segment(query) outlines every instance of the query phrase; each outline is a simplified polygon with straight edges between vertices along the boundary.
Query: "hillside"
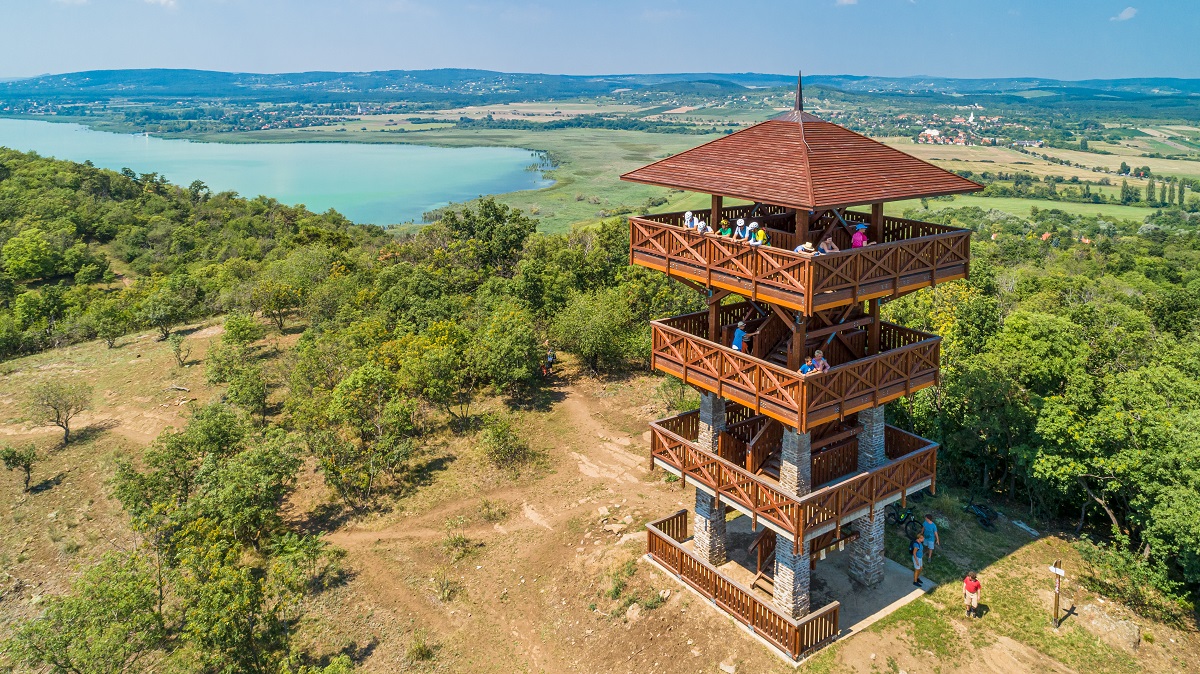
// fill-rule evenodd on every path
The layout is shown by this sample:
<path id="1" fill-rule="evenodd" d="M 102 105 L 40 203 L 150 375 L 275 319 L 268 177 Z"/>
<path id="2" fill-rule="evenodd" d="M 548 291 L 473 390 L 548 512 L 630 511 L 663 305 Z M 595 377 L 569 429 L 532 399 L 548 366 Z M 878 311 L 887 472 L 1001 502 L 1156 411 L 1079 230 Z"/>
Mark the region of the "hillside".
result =
<path id="1" fill-rule="evenodd" d="M 4 592 L 5 658 L 36 668 L 60 650 L 81 662 L 129 662 L 129 669 L 326 672 L 418 670 L 481 671 L 714 671 L 724 662 L 744 671 L 791 671 L 650 565 L 638 563 L 643 523 L 687 504 L 692 492 L 648 468 L 646 422 L 697 405 L 694 393 L 647 374 L 650 319 L 696 311 L 704 300 L 693 290 L 641 267 L 630 267 L 627 223 L 616 217 L 568 235 L 543 234 L 529 215 L 488 199 L 400 236 L 275 204 L 177 187 L 153 176 L 129 176 L 15 153 L 5 157 L 2 261 L 13 282 L 7 310 L 36 340 L 9 352 L 0 381 L 7 471 L 1 486 Z M 941 519 L 946 549 L 928 568 L 942 587 L 812 660 L 813 671 L 916 670 L 1185 671 L 1197 654 L 1194 606 L 1200 586 L 1200 391 L 1200 241 L 1195 214 L 1167 207 L 1141 222 L 1041 208 L 1026 218 L 975 208 L 935 208 L 920 218 L 973 230 L 971 277 L 885 303 L 886 319 L 941 335 L 941 384 L 888 406 L 889 422 L 940 442 L 938 496 L 919 505 Z M 1057 633 L 1046 623 L 1046 564 L 1064 558 L 1077 613 Z M 961 512 L 964 498 L 984 498 L 1047 535 L 1034 538 L 1010 521 L 985 533 Z M 973 567 L 981 571 L 988 611 L 978 623 L 960 618 L 955 581 Z M 110 278 L 64 273 L 69 251 L 125 250 Z M 38 401 L 54 397 L 80 400 L 70 443 Z M 551 378 L 539 372 L 549 347 L 568 355 Z M 892 537 L 888 553 L 903 560 L 904 539 Z M 1138 626 L 1146 637 L 1115 640 Z M 111 220 L 117 235 L 99 240 Z"/>

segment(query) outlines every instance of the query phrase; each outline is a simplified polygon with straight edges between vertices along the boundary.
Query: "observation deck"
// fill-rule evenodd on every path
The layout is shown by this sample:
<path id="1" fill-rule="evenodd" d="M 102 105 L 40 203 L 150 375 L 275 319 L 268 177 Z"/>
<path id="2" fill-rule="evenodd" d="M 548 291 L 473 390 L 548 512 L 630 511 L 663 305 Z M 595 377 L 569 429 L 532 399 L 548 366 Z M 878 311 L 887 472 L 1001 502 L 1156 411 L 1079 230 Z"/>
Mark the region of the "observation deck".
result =
<path id="1" fill-rule="evenodd" d="M 794 211 L 782 207 L 761 205 L 722 208 L 719 216 L 734 224 L 738 218 L 758 222 L 770 237 L 771 246 L 757 246 L 713 234 L 700 234 L 683 226 L 683 212 L 631 217 L 631 262 L 697 284 L 733 292 L 753 300 L 781 305 L 807 314 L 876 298 L 895 296 L 941 283 L 968 277 L 971 230 L 912 220 L 882 216 L 875 245 L 851 249 L 849 226 L 872 223 L 872 214 L 853 211 L 829 213 L 807 224 L 807 237 L 803 235 L 807 218 L 796 218 Z M 806 239 L 815 245 L 827 235 L 843 250 L 816 256 L 791 252 Z"/>
<path id="2" fill-rule="evenodd" d="M 739 456 L 734 430 L 723 434 L 718 452 L 704 449 L 696 443 L 699 433 L 699 413 L 689 412 L 651 423 L 651 455 L 653 464 L 681 477 L 683 481 L 720 498 L 721 502 L 734 507 L 790 540 L 810 541 L 840 530 L 843 523 L 879 510 L 893 501 L 905 500 L 907 495 L 928 487 L 935 487 L 938 444 L 889 425 L 885 426 L 884 445 L 888 462 L 872 471 L 857 471 L 856 463 L 842 468 L 822 468 L 821 463 L 846 452 L 838 446 L 821 452 L 815 442 L 812 461 L 814 490 L 804 495 L 789 494 L 768 474 L 747 470 L 744 456 Z M 857 443 L 852 441 L 852 454 L 857 460 Z M 738 421 L 753 418 L 746 410 Z M 824 545 L 838 543 L 836 536 Z"/>
<path id="3" fill-rule="evenodd" d="M 858 358 L 849 347 L 866 340 L 865 330 L 831 343 L 826 349 L 832 367 L 826 372 L 803 375 L 787 366 L 737 350 L 708 338 L 709 315 L 705 311 L 652 322 L 652 367 L 680 378 L 692 385 L 714 393 L 805 432 L 821 424 L 840 419 L 860 410 L 875 407 L 938 383 L 941 337 L 884 322 L 879 325 L 879 353 Z M 726 335 L 749 305 L 744 303 L 720 306 L 719 321 Z"/>

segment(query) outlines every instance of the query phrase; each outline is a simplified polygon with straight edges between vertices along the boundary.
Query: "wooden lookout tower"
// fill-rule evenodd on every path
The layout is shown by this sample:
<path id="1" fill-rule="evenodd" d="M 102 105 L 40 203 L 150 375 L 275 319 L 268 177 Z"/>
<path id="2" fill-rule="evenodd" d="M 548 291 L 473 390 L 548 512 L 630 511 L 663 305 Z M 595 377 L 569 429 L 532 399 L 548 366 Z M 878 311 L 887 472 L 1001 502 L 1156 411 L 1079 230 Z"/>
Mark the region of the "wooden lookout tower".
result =
<path id="1" fill-rule="evenodd" d="M 704 294 L 708 310 L 652 322 L 652 367 L 681 379 L 701 392 L 701 409 L 651 423 L 652 461 L 696 489 L 694 515 L 682 511 L 648 526 L 649 557 L 794 660 L 800 658 L 838 637 L 839 603 L 810 606 L 810 573 L 829 550 L 849 553 L 849 575 L 857 586 L 874 587 L 884 578 L 884 506 L 935 484 L 937 444 L 886 424 L 885 404 L 938 382 L 940 337 L 880 320 L 880 301 L 968 276 L 970 231 L 883 215 L 886 202 L 977 191 L 975 183 L 803 111 L 798 92 L 796 110 L 628 173 L 621 179 L 711 195 L 711 210 L 696 214 L 718 230 L 720 221 L 754 223 L 768 236 L 768 245 L 689 228 L 681 212 L 630 218 L 631 263 L 658 270 Z M 749 517 L 757 534 L 745 556 L 754 568 L 732 573 L 726 533 L 726 510 L 732 508 Z M 825 371 L 801 374 L 801 364 L 820 350 L 830 366 Z M 830 239 L 841 251 L 817 254 L 795 249 Z M 853 247 L 853 234 L 861 229 L 870 244 Z M 733 348 L 738 322 L 744 324 L 740 348 Z"/>

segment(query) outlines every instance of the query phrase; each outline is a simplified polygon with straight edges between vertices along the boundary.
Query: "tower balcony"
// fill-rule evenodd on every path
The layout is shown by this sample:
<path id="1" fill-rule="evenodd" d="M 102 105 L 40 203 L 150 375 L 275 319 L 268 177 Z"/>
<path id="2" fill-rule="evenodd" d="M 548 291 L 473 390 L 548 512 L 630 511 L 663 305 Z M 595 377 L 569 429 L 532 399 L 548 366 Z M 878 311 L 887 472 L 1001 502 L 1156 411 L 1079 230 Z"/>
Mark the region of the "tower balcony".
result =
<path id="1" fill-rule="evenodd" d="M 718 452 L 710 451 L 697 444 L 700 428 L 699 412 L 693 411 L 651 423 L 651 455 L 653 464 L 679 476 L 685 485 L 691 484 L 751 517 L 755 527 L 762 523 L 791 541 L 818 542 L 820 547 L 839 542 L 837 536 L 843 524 L 865 515 L 870 516 L 892 502 L 906 499 L 907 495 L 925 488 L 935 488 L 938 444 L 889 425 L 884 428 L 884 452 L 889 461 L 870 471 L 857 471 L 857 446 L 853 442 L 841 443 L 843 432 L 828 435 L 822 448 L 820 438 L 813 441 L 812 469 L 814 490 L 804 495 L 791 494 L 767 471 L 748 469 L 736 438 L 738 425 L 756 419 L 767 423 L 771 422 L 738 410 L 727 418 L 728 430 L 721 435 Z M 847 443 L 853 445 L 853 462 L 841 469 L 826 469 L 824 476 L 818 478 L 819 464 L 843 453 Z M 774 449 L 768 448 L 765 453 L 779 452 L 777 442 Z"/>
<path id="2" fill-rule="evenodd" d="M 711 392 L 805 432 L 824 423 L 843 419 L 859 410 L 878 406 L 938 383 L 941 337 L 884 322 L 879 325 L 879 353 L 858 358 L 845 344 L 856 337 L 831 342 L 826 354 L 832 366 L 827 372 L 804 375 L 782 364 L 739 351 L 705 337 L 711 330 L 708 312 L 698 312 L 652 322 L 652 368 L 683 379 L 686 383 Z M 718 333 L 729 333 L 730 323 L 736 323 L 749 304 L 722 305 L 717 313 Z"/>
<path id="3" fill-rule="evenodd" d="M 846 211 L 838 217 L 832 211 L 800 228 L 794 210 L 761 205 L 724 208 L 720 216 L 734 223 L 739 218 L 758 221 L 770 237 L 771 246 L 757 246 L 712 234 L 699 234 L 683 226 L 683 212 L 631 217 L 631 262 L 691 282 L 734 292 L 750 299 L 784 306 L 810 315 L 814 312 L 886 296 L 894 296 L 949 281 L 968 277 L 971 231 L 937 224 L 883 216 L 873 245 L 852 250 L 846 225 L 871 223 L 871 214 Z M 804 241 L 816 243 L 829 235 L 842 251 L 815 257 L 791 252 Z"/>

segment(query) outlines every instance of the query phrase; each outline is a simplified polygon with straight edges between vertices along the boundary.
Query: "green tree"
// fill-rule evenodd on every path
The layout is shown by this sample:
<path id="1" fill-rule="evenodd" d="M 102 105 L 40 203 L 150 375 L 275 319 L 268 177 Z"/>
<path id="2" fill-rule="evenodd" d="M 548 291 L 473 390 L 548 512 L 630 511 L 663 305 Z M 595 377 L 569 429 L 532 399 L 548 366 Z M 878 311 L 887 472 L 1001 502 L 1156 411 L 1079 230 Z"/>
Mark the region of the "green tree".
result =
<path id="1" fill-rule="evenodd" d="M 59 254 L 52 245 L 47 233 L 36 227 L 22 230 L 3 245 L 2 255 L 7 272 L 19 280 L 26 280 L 49 277 L 57 270 Z"/>
<path id="2" fill-rule="evenodd" d="M 532 316 L 515 301 L 505 300 L 491 312 L 480 329 L 474 332 L 470 355 L 478 364 L 481 375 L 497 389 L 515 397 L 533 385 L 537 378 L 539 365 L 543 355 L 533 323 Z"/>
<path id="3" fill-rule="evenodd" d="M 41 425 L 54 425 L 63 429 L 63 445 L 69 444 L 71 421 L 80 413 L 90 408 L 93 395 L 93 388 L 82 381 L 70 381 L 54 379 L 31 385 L 27 395 L 27 408 L 32 420 Z"/>
<path id="4" fill-rule="evenodd" d="M 148 290 L 136 305 L 136 316 L 143 324 L 156 328 L 159 332 L 159 340 L 164 341 L 169 337 L 174 327 L 194 317 L 198 312 L 202 298 L 202 291 L 196 280 L 184 273 L 180 273 L 152 281 Z"/>
<path id="5" fill-rule="evenodd" d="M 261 280 L 252 293 L 252 301 L 274 322 L 277 329 L 282 333 L 288 316 L 301 305 L 303 299 L 299 289 L 288 283 L 269 278 Z"/>
<path id="6" fill-rule="evenodd" d="M 116 298 L 105 298 L 93 302 L 90 306 L 88 312 L 96 331 L 97 336 L 103 339 L 108 349 L 114 348 L 118 338 L 125 334 L 128 330 L 131 318 L 123 302 Z"/>
<path id="7" fill-rule="evenodd" d="M 443 215 L 441 222 L 454 237 L 462 241 L 473 240 L 479 242 L 482 262 L 503 276 L 510 276 L 515 266 L 527 237 L 536 230 L 536 222 L 519 211 L 488 197 L 480 201 L 476 209 L 464 208 L 461 212 L 450 210 Z"/>
<path id="8" fill-rule="evenodd" d="M 1148 181 L 1145 190 L 1145 197 L 1144 201 L 1148 204 L 1154 204 L 1156 193 L 1155 187 L 1156 187 L 1154 179 L 1151 177 Z"/>
<path id="9" fill-rule="evenodd" d="M 269 387 L 259 366 L 245 366 L 235 370 L 229 379 L 229 387 L 226 393 L 227 400 L 252 415 L 259 415 L 265 425 L 268 406 Z"/>
<path id="10" fill-rule="evenodd" d="M 115 674 L 123 672 L 154 671 L 156 651 L 165 643 L 164 617 L 159 612 L 157 588 L 151 565 L 141 554 L 113 554 L 106 556 L 89 568 L 66 595 L 49 597 L 39 615 L 18 625 L 7 645 L 10 654 L 16 661 L 35 668 L 60 674 Z"/>
<path id="11" fill-rule="evenodd" d="M 234 312 L 227 315 L 224 325 L 224 332 L 222 336 L 222 341 L 233 345 L 247 345 L 264 337 L 266 331 L 260 322 L 251 314 Z"/>
<path id="12" fill-rule="evenodd" d="M 579 292 L 572 294 L 563 310 L 559 312 L 551 326 L 551 333 L 553 341 L 567 351 L 576 354 L 591 371 L 597 371 L 618 367 L 629 354 L 633 330 L 631 314 L 625 300 L 615 288 L 587 293 Z"/>
<path id="13" fill-rule="evenodd" d="M 37 460 L 37 450 L 32 444 L 23 449 L 16 449 L 10 446 L 6 446 L 0 449 L 0 459 L 9 471 L 20 469 L 23 474 L 23 491 L 29 493 L 32 469 Z"/>

